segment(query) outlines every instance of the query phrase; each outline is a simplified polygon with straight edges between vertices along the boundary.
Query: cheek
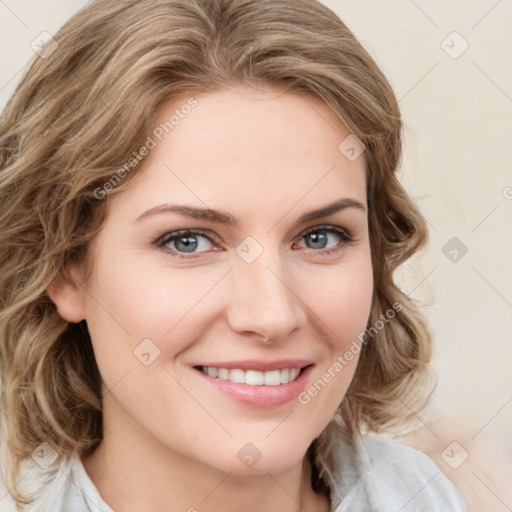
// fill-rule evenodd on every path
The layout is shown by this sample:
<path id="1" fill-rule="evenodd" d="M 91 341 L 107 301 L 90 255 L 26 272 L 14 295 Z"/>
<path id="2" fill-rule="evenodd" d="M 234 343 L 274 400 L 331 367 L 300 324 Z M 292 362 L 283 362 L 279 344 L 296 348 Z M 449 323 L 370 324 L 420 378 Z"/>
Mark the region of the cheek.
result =
<path id="1" fill-rule="evenodd" d="M 353 274 L 343 281 L 342 287 L 345 289 L 339 291 L 336 296 L 336 302 L 332 301 L 329 305 L 330 309 L 331 328 L 334 333 L 334 337 L 331 337 L 331 344 L 338 351 L 344 351 L 351 341 L 357 338 L 362 331 L 366 328 L 370 313 L 373 291 L 373 284 L 372 277 L 364 274 Z"/>
<path id="2" fill-rule="evenodd" d="M 316 317 L 318 326 L 323 325 L 326 338 L 329 343 L 331 350 L 336 352 L 343 351 L 366 327 L 370 313 L 373 294 L 373 277 L 370 259 L 363 256 L 356 265 L 347 265 L 339 268 L 335 271 L 331 269 L 323 269 L 321 273 L 317 273 L 316 280 L 308 285 L 309 292 L 304 292 L 307 302 L 312 305 L 311 322 Z"/>
<path id="3" fill-rule="evenodd" d="M 319 427 L 316 434 L 319 434 L 332 417 L 343 398 L 351 382 L 357 366 L 361 349 L 362 336 L 367 326 L 370 313 L 373 293 L 373 277 L 370 259 L 362 257 L 357 264 L 341 268 L 334 277 L 331 271 L 330 279 L 319 279 L 324 285 L 322 289 L 316 287 L 309 297 L 310 303 L 316 305 L 311 318 L 317 318 L 318 330 L 322 325 L 326 342 L 320 364 L 312 377 L 310 384 L 298 398 L 299 402 L 311 416 L 317 418 Z"/>
<path id="4" fill-rule="evenodd" d="M 209 312 L 213 313 L 213 307 L 208 300 L 207 294 L 219 283 L 225 273 L 225 269 L 215 268 L 206 273 L 199 268 L 172 269 L 161 264 L 147 265 L 138 262 L 116 259 L 116 263 L 112 264 L 104 259 L 98 262 L 96 275 L 88 287 L 87 306 L 87 323 L 95 348 L 98 364 L 104 363 L 104 367 L 109 367 L 112 360 L 116 362 L 114 373 L 119 373 L 121 366 L 130 368 L 134 360 L 134 353 L 143 342 L 152 347 L 146 340 L 150 340 L 157 348 L 150 349 L 166 356 L 173 356 L 180 352 L 192 341 L 201 335 L 202 331 L 208 324 L 206 317 Z"/>

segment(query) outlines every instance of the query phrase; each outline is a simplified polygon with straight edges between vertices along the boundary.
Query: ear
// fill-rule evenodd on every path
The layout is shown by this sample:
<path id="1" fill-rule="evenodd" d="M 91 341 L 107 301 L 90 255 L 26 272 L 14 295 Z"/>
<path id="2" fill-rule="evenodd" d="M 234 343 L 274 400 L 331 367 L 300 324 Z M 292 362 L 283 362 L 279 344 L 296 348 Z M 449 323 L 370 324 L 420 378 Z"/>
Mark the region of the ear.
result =
<path id="1" fill-rule="evenodd" d="M 47 292 L 53 302 L 57 307 L 59 315 L 65 320 L 72 323 L 77 323 L 85 319 L 85 290 L 80 280 L 80 273 L 78 268 L 70 267 L 57 276 L 47 289 Z"/>

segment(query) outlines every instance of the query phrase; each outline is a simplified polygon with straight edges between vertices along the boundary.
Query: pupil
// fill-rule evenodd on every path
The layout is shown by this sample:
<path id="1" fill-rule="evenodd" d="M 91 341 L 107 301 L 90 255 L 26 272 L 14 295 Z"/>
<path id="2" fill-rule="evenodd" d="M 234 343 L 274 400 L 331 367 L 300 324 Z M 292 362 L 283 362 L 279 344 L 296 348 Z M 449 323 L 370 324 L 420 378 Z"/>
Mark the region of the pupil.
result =
<path id="1" fill-rule="evenodd" d="M 197 240 L 194 239 L 194 237 L 186 236 L 178 238 L 178 245 L 182 244 L 182 247 L 177 247 L 181 250 L 182 249 L 186 252 L 193 252 L 197 247 Z"/>
<path id="2" fill-rule="evenodd" d="M 316 248 L 321 248 L 325 247 L 326 239 L 326 234 L 324 233 L 319 234 L 317 233 L 313 233 L 309 235 L 310 239 L 313 243 L 314 244 L 320 244 L 313 247 Z"/>

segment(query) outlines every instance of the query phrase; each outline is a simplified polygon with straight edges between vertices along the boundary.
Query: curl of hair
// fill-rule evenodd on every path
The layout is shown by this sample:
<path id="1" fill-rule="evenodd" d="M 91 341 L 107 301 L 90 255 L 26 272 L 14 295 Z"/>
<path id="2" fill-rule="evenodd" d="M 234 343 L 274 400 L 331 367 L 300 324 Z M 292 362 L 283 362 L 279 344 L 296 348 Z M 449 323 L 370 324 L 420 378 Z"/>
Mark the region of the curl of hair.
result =
<path id="1" fill-rule="evenodd" d="M 238 86 L 272 88 L 321 98 L 366 148 L 370 238 L 374 279 L 374 294 L 369 327 L 396 302 L 402 307 L 382 331 L 364 343 L 354 379 L 330 426 L 313 442 L 316 464 L 333 458 L 330 447 L 334 425 L 350 432 L 381 431 L 411 415 L 411 406 L 425 399 L 432 339 L 417 306 L 395 285 L 392 272 L 426 242 L 427 231 L 423 218 L 398 181 L 395 173 L 401 157 L 401 118 L 398 104 L 388 81 L 352 33 L 332 11 L 315 0 L 98 0 L 90 2 L 54 35 L 59 47 L 46 59 L 36 57 L 5 108 L 0 121 L 0 327 L 2 470 L 4 481 L 19 504 L 31 501 L 15 488 L 20 465 L 44 441 L 53 446 L 61 458 L 77 451 L 84 454 L 95 449 L 102 437 L 102 405 L 99 374 L 85 322 L 74 324 L 62 320 L 46 291 L 71 263 L 81 260 L 108 215 L 108 197 L 98 201 L 95 194 L 145 142 L 152 129 L 158 106 L 167 99 Z M 111 192 L 123 191 L 137 173 L 136 167 Z"/>

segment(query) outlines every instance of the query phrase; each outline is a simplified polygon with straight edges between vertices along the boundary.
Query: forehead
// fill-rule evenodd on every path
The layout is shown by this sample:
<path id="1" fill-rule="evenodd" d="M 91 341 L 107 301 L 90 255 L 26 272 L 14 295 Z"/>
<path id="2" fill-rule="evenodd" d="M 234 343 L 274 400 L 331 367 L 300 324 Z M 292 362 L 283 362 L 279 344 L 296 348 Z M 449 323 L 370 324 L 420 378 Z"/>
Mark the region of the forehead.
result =
<path id="1" fill-rule="evenodd" d="M 177 98 L 164 103 L 158 108 L 155 130 L 165 126 L 173 118 L 175 124 L 159 146 L 163 148 L 171 146 L 175 155 L 181 149 L 186 151 L 192 148 L 207 150 L 223 160 L 237 159 L 245 161 L 258 155 L 263 168 L 268 167 L 273 159 L 286 152 L 288 158 L 292 156 L 289 152 L 294 152 L 297 159 L 310 155 L 314 156 L 320 153 L 330 155 L 337 154 L 340 139 L 350 135 L 349 131 L 329 107 L 319 98 L 315 96 L 269 89 L 265 91 L 240 88 L 203 93 L 193 97 L 197 105 L 192 109 L 185 109 L 190 97 Z M 177 118 L 181 110 L 188 113 Z M 263 153 L 257 150 L 263 147 L 267 150 Z M 198 158 L 202 154 L 197 152 Z"/>
<path id="2" fill-rule="evenodd" d="M 192 103 L 190 95 L 168 100 L 159 107 L 153 131 L 155 146 L 144 160 L 139 177 L 121 195 L 136 198 L 141 207 L 151 207 L 155 201 L 177 200 L 226 209 L 226 203 L 230 203 L 235 207 L 263 209 L 270 206 L 291 205 L 300 201 L 316 205 L 320 201 L 325 203 L 345 195 L 365 202 L 366 196 L 365 161 L 364 154 L 352 162 L 340 151 L 339 146 L 351 133 L 321 99 L 312 96 L 274 90 L 258 91 L 247 89 L 235 89 L 196 94 Z"/>

